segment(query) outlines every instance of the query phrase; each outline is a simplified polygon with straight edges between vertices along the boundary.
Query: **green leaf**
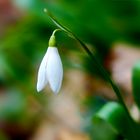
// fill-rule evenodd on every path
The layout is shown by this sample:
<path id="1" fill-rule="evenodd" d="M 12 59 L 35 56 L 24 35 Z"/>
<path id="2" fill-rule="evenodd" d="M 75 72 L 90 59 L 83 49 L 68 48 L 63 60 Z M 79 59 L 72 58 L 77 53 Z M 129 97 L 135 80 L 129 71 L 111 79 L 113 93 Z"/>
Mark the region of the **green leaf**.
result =
<path id="1" fill-rule="evenodd" d="M 92 136 L 94 140 L 117 140 L 117 138 L 119 135 L 118 133 L 111 125 L 101 118 L 100 119 L 97 115 L 95 118 L 94 116 L 93 123 Z"/>
<path id="2" fill-rule="evenodd" d="M 134 66 L 132 72 L 132 86 L 134 99 L 139 108 L 140 108 L 140 62 L 137 62 Z"/>
<path id="3" fill-rule="evenodd" d="M 133 136 L 131 134 L 130 124 L 129 123 L 125 112 L 123 107 L 118 103 L 114 102 L 109 102 L 100 109 L 93 117 L 93 134 L 95 138 L 95 139 L 100 140 L 120 140 L 120 137 L 124 137 L 128 139 L 128 140 L 132 140 L 133 138 Z"/>

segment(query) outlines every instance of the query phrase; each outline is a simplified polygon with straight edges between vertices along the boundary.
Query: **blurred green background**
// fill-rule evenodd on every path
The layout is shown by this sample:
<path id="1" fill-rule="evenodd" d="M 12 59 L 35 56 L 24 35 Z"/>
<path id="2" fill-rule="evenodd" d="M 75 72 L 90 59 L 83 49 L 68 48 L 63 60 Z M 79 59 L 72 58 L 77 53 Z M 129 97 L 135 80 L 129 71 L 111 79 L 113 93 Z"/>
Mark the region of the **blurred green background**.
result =
<path id="1" fill-rule="evenodd" d="M 96 55 L 99 60 L 111 74 L 108 61 L 113 58 L 108 57 L 112 48 L 114 43 L 119 42 L 130 44 L 132 48 L 135 46 L 139 47 L 140 41 L 140 0 L 1 0 L 0 3 L 0 140 L 46 140 L 45 135 L 42 139 L 34 138 L 42 120 L 47 120 L 50 113 L 50 102 L 59 97 L 51 95 L 52 93 L 48 89 L 42 92 L 43 94 L 38 94 L 36 90 L 36 78 L 39 65 L 48 46 L 48 40 L 51 34 L 56 27 L 50 20 L 47 15 L 42 10 L 46 8 L 64 25 L 70 29 L 85 42 L 88 46 Z M 90 135 L 92 125 L 91 125 L 90 120 L 93 114 L 110 99 L 105 96 L 99 96 L 102 95 L 101 90 L 93 90 L 101 87 L 93 87 L 92 82 L 99 83 L 99 85 L 105 82 L 99 72 L 94 68 L 94 61 L 92 66 L 91 61 L 80 47 L 78 43 L 64 34 L 65 33 L 58 33 L 57 36 L 58 47 L 64 68 L 64 78 L 62 89 L 62 94 L 69 97 L 68 93 L 72 94 L 73 100 L 80 100 L 77 108 L 80 110 L 78 115 L 82 122 L 78 129 L 80 132 L 88 137 L 75 138 L 65 132 L 68 138 L 65 138 L 63 132 L 58 139 L 63 140 L 93 139 L 95 135 Z M 76 70 L 84 72 L 84 78 L 81 85 L 81 90 L 83 85 L 86 85 L 86 90 L 82 90 L 79 96 L 76 90 L 77 86 L 72 85 L 73 89 L 69 88 L 66 88 L 70 80 L 66 75 L 73 78 L 73 74 L 79 80 Z M 97 78 L 97 81 L 92 81 L 91 78 Z M 73 96 L 72 92 L 77 94 Z M 116 100 L 113 96 L 111 99 Z M 100 140 L 99 138 L 95 138 L 95 139 Z M 63 95 L 57 95 L 61 97 Z"/>

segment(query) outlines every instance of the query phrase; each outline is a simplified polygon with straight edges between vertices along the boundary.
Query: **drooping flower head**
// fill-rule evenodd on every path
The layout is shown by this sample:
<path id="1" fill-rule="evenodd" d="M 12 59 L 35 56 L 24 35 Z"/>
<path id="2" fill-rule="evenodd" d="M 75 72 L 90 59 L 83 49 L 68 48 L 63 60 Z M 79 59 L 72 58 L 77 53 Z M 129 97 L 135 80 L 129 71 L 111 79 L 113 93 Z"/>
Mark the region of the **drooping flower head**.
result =
<path id="1" fill-rule="evenodd" d="M 49 42 L 49 46 L 45 54 L 45 56 L 44 56 L 39 68 L 38 74 L 37 85 L 37 91 L 39 92 L 44 89 L 47 84 L 51 85 L 50 86 L 50 87 L 54 93 L 55 94 L 57 94 L 59 91 L 61 87 L 63 76 L 63 68 L 60 56 L 58 50 L 56 46 L 55 37 L 54 35 L 55 31 L 50 38 Z"/>

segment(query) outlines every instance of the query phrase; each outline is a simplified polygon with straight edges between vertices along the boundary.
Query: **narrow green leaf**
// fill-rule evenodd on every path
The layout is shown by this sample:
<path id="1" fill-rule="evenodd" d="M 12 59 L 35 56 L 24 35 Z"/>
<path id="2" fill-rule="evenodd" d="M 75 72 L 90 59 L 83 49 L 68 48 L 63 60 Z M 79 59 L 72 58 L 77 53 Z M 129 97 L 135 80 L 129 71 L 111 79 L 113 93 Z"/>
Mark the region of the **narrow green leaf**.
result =
<path id="1" fill-rule="evenodd" d="M 139 108 L 140 108 L 140 62 L 139 62 L 135 64 L 132 71 L 132 86 L 134 99 Z"/>

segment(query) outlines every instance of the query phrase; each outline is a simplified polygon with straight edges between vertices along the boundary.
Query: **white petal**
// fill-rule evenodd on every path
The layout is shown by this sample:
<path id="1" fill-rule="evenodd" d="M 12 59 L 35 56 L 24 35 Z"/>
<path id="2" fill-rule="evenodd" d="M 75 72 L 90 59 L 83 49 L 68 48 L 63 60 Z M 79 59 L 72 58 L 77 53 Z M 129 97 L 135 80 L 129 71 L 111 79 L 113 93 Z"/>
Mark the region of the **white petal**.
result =
<path id="1" fill-rule="evenodd" d="M 43 58 L 43 59 L 40 65 L 38 73 L 37 86 L 37 91 L 40 92 L 46 85 L 48 81 L 47 79 L 46 72 L 46 67 L 48 59 L 49 52 L 48 49 L 44 57 Z"/>
<path id="2" fill-rule="evenodd" d="M 50 51 L 49 49 L 49 55 L 47 65 L 47 77 L 51 88 L 55 95 L 56 94 L 59 92 L 62 82 L 63 74 L 63 69 L 61 59 L 59 55 L 58 51 L 56 47 L 49 47 Z"/>

